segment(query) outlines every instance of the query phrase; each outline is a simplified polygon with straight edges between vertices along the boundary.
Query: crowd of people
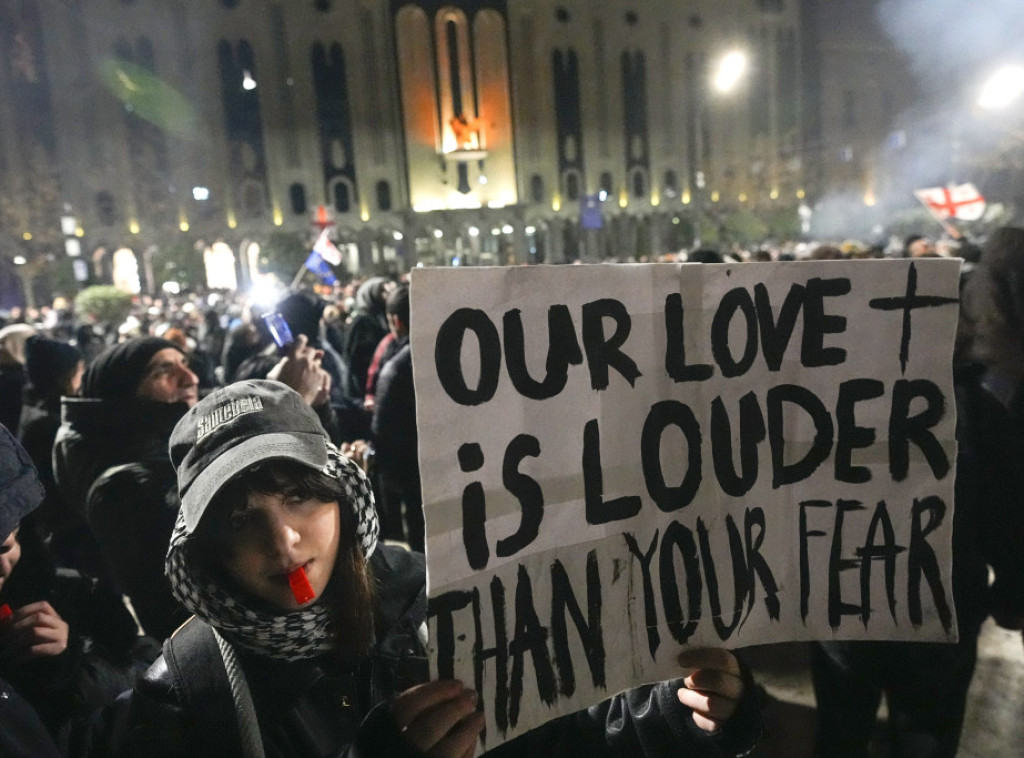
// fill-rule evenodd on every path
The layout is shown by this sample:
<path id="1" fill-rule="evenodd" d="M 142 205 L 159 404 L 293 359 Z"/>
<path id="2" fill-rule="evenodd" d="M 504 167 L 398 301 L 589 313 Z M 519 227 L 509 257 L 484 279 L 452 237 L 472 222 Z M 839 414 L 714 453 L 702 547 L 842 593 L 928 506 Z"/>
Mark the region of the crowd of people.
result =
<path id="1" fill-rule="evenodd" d="M 373 276 L 327 296 L 308 289 L 287 292 L 270 308 L 220 294 L 141 299 L 123 324 L 91 324 L 66 308 L 14 313 L 0 328 L 0 751 L 4 755 L 149 756 L 471 756 L 483 723 L 474 692 L 459 681 L 426 681 L 424 522 L 418 462 L 408 283 Z M 1007 628 L 1024 629 L 1024 466 L 1024 229 L 1004 228 L 979 247 L 940 250 L 924 237 L 907 240 L 900 256 L 960 255 L 969 261 L 955 361 L 958 447 L 953 576 L 961 642 L 951 645 L 873 642 L 813 644 L 813 674 L 819 709 L 818 756 L 866 756 L 882 693 L 887 698 L 893 755 L 921 758 L 956 755 L 982 620 L 990 615 Z M 739 657 L 722 649 L 688 651 L 679 657 L 688 677 L 623 692 L 597 706 L 551 722 L 494 750 L 494 755 L 753 755 L 761 732 L 757 687 Z M 857 245 L 820 245 L 800 252 L 812 260 L 882 257 Z M 699 249 L 688 256 L 692 262 L 765 261 L 789 257 L 767 249 L 744 256 Z M 291 338 L 267 327 L 265 311 L 281 314 Z"/>

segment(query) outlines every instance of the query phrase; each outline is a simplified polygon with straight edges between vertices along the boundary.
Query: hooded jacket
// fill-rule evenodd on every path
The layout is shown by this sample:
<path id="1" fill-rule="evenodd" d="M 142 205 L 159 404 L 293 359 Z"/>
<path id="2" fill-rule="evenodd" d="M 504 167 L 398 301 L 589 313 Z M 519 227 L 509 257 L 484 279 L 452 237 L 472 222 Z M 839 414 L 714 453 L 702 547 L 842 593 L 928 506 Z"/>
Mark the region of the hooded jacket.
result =
<path id="1" fill-rule="evenodd" d="M 375 277 L 364 282 L 357 291 L 355 306 L 352 320 L 346 333 L 343 358 L 349 368 L 345 392 L 348 397 L 361 403 L 366 393 L 366 383 L 368 371 L 378 344 L 388 332 L 388 326 L 385 309 L 384 287 L 387 281 L 381 277 Z"/>
<path id="2" fill-rule="evenodd" d="M 117 399 L 63 398 L 62 423 L 54 448 L 54 473 L 57 484 L 84 530 L 79 568 L 93 575 L 110 577 L 131 600 L 145 633 L 161 641 L 188 617 L 172 596 L 163 571 L 163 559 L 178 507 L 174 471 L 168 455 L 168 442 L 174 425 L 188 409 L 184 403 L 171 404 L 139 399 Z"/>

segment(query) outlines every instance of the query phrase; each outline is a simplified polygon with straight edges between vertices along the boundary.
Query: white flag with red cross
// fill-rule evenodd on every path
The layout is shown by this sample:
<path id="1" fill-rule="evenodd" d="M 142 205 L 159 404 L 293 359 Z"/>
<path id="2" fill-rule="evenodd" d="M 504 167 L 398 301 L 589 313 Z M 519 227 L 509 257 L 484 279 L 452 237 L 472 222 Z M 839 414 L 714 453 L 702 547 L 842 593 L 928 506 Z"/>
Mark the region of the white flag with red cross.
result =
<path id="1" fill-rule="evenodd" d="M 984 214 L 986 207 L 985 199 L 972 182 L 957 185 L 951 184 L 944 187 L 927 188 L 914 191 L 915 196 L 933 215 L 941 221 L 949 219 L 955 219 L 971 221 L 980 219 Z"/>

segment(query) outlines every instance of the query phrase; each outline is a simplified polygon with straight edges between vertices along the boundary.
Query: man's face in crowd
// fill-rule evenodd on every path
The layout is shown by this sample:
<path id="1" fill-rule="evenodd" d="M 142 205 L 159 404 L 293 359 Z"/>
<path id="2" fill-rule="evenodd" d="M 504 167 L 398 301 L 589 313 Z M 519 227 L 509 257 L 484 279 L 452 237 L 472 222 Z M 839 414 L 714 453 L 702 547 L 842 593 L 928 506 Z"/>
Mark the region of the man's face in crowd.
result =
<path id="1" fill-rule="evenodd" d="M 18 531 L 17 527 L 6 539 L 3 543 L 0 543 L 0 588 L 1 590 L 8 579 L 19 561 L 21 553 L 21 548 L 18 538 Z"/>
<path id="2" fill-rule="evenodd" d="M 340 542 L 341 519 L 338 502 L 323 502 L 312 498 L 279 494 L 264 494 L 252 493 L 246 504 L 232 511 L 228 522 L 230 548 L 224 564 L 226 570 L 246 591 L 282 610 L 294 610 L 300 607 L 291 591 L 288 574 L 300 567 L 304 568 L 316 598 L 324 591 L 333 573 Z"/>
<path id="3" fill-rule="evenodd" d="M 154 355 L 147 365 L 147 371 L 136 392 L 137 396 L 161 402 L 170 403 L 185 402 L 190 407 L 194 406 L 198 400 L 198 377 L 187 367 L 187 359 L 179 350 L 172 348 L 165 348 Z"/>

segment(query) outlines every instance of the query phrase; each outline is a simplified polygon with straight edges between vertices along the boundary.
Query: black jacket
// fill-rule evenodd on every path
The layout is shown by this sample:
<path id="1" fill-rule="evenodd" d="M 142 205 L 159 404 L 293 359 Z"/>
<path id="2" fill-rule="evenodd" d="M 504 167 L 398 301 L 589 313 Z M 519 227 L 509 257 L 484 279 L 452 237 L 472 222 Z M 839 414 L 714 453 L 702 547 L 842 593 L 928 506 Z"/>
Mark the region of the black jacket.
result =
<path id="1" fill-rule="evenodd" d="M 46 495 L 39 507 L 34 513 L 34 517 L 41 531 L 50 541 L 50 549 L 62 566 L 77 566 L 75 546 L 82 521 L 75 519 L 57 486 L 53 476 L 52 454 L 55 438 L 60 425 L 60 399 L 40 397 L 29 384 L 25 392 L 18 438 L 35 465 Z"/>
<path id="2" fill-rule="evenodd" d="M 391 720 L 387 703 L 396 693 L 416 683 L 425 652 L 418 633 L 426 614 L 424 556 L 382 544 L 369 562 L 378 587 L 377 642 L 368 657 L 346 671 L 330 656 L 296 663 L 273 660 L 239 651 L 239 658 L 251 690 L 267 758 L 286 756 L 362 758 L 423 758 L 405 743 Z M 753 687 L 727 728 L 714 737 L 700 732 L 675 696 L 679 683 L 661 683 L 620 694 L 593 708 L 558 719 L 488 753 L 498 758 L 517 756 L 596 756 L 729 755 L 742 753 L 758 738 L 760 723 Z M 104 735 L 105 749 L 94 742 L 91 756 L 108 755 L 165 758 L 238 755 L 234 740 L 238 732 L 226 689 L 197 694 L 177 685 L 167 658 L 184 655 L 175 646 L 186 633 L 183 629 L 165 644 L 165 651 L 131 695 L 106 712 L 104 726 L 95 733 Z M 202 702 L 202 715 L 183 704 L 190 700 Z M 213 722 L 212 732 L 201 726 Z M 185 628 L 203 623 L 193 620 Z"/>
<path id="3" fill-rule="evenodd" d="M 33 515 L 22 519 L 19 535 L 21 558 L 0 592 L 0 602 L 14 609 L 46 600 L 69 626 L 68 648 L 58 656 L 37 658 L 15 663 L 0 656 L 0 672 L 36 709 L 48 729 L 55 735 L 71 718 L 81 718 L 114 700 L 154 660 L 158 649 L 153 641 L 138 636 L 136 623 L 118 595 L 91 578 L 72 570 L 57 568 L 34 527 Z"/>
<path id="4" fill-rule="evenodd" d="M 175 474 L 168 454 L 169 433 L 187 409 L 186 404 L 171 404 L 139 400 L 121 401 L 63 398 L 63 422 L 54 447 L 54 471 L 57 484 L 76 513 L 84 517 L 108 573 L 121 591 L 128 595 L 147 635 L 163 640 L 189 616 L 174 599 L 164 573 L 163 561 L 179 506 Z"/>
<path id="5" fill-rule="evenodd" d="M 23 390 L 27 380 L 27 375 L 23 365 L 19 363 L 2 363 L 0 367 L 0 423 L 7 427 L 13 434 L 17 435 L 23 399 Z"/>
<path id="6" fill-rule="evenodd" d="M 418 460 L 418 439 L 416 419 L 416 400 L 413 380 L 411 348 L 407 343 L 382 369 L 377 383 L 372 428 L 376 452 L 375 461 L 383 486 L 392 491 L 404 495 L 420 492 Z"/>
<path id="7" fill-rule="evenodd" d="M 0 680 L 0 754 L 6 756 L 32 756 L 36 758 L 57 758 L 60 754 L 32 706 L 26 701 L 4 679 Z"/>

